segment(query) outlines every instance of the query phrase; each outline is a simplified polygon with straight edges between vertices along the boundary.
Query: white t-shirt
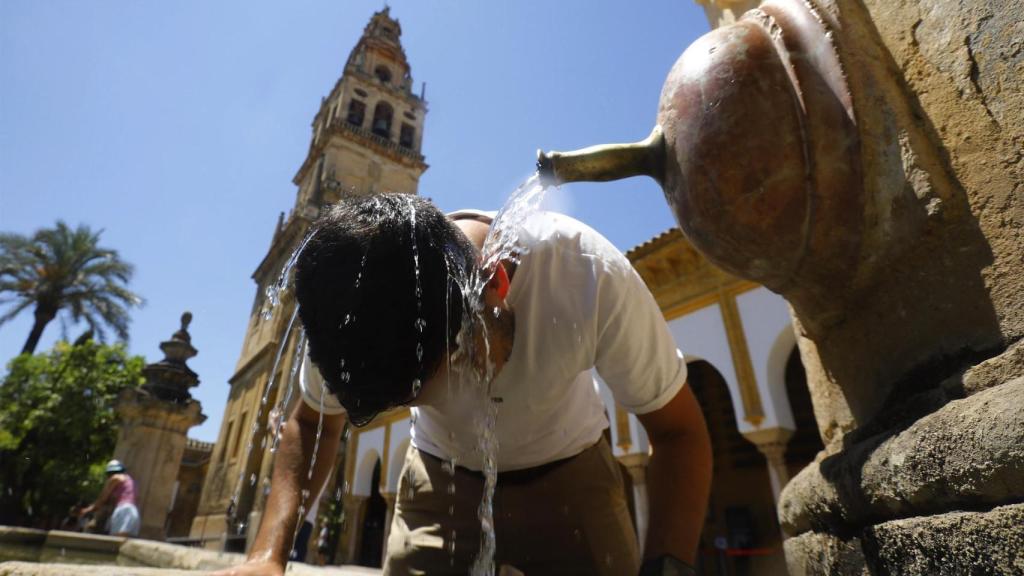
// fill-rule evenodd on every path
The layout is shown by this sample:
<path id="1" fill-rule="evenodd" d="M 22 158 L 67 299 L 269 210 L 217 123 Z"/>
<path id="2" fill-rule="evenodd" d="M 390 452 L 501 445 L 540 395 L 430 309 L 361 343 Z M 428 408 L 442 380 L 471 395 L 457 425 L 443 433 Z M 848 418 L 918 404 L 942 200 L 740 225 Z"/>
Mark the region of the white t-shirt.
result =
<path id="1" fill-rule="evenodd" d="M 523 469 L 574 456 L 595 443 L 609 423 L 591 370 L 595 367 L 619 404 L 638 415 L 660 409 L 676 395 L 686 381 L 686 365 L 651 294 L 626 257 L 594 230 L 570 217 L 541 211 L 528 219 L 519 235 L 521 258 L 506 299 L 515 317 L 515 333 L 510 357 L 492 385 L 491 396 L 499 402 L 496 424 L 499 471 Z M 456 458 L 459 465 L 479 471 L 483 467 L 477 445 L 481 395 L 460 393 L 455 385 L 449 394 L 437 394 L 433 405 L 414 407 L 413 446 L 442 459 Z M 322 394 L 322 380 L 306 359 L 300 379 L 304 402 L 314 408 L 327 414 L 337 414 L 344 410 L 331 393 Z M 466 211 L 452 216 L 476 214 Z"/>

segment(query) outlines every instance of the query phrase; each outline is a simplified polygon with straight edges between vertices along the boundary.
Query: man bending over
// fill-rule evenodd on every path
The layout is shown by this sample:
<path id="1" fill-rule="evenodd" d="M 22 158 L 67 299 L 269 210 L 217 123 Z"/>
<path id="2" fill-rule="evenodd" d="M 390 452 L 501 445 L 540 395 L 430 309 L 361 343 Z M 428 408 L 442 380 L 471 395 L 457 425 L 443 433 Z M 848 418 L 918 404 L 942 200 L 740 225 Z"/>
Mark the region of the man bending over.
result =
<path id="1" fill-rule="evenodd" d="M 412 440 L 401 476 L 384 566 L 385 574 L 467 574 L 478 552 L 482 532 L 477 514 L 484 483 L 478 421 L 487 401 L 497 406 L 498 478 L 493 503 L 496 543 L 495 566 L 511 566 L 527 574 L 688 574 L 693 563 L 706 508 L 711 476 L 711 449 L 703 417 L 686 379 L 686 366 L 652 297 L 626 258 L 603 237 L 577 220 L 550 213 L 536 213 L 523 224 L 512 256 L 487 270 L 482 292 L 464 297 L 461 287 L 481 264 L 480 254 L 492 216 L 468 210 L 447 217 L 426 199 L 402 194 L 380 194 L 337 205 L 319 220 L 296 268 L 296 298 L 310 349 L 301 380 L 303 397 L 284 429 L 263 521 L 246 563 L 230 574 L 281 574 L 289 551 L 302 491 L 316 495 L 329 473 L 346 415 L 358 427 L 380 413 L 403 404 L 413 406 Z M 639 416 L 653 448 L 647 471 L 650 518 L 641 560 L 619 468 L 603 435 L 609 424 L 591 372 L 595 367 L 620 405 Z M 311 481 L 306 477 L 322 412 L 324 429 Z M 487 382 L 464 378 L 467 373 L 490 375 Z"/>

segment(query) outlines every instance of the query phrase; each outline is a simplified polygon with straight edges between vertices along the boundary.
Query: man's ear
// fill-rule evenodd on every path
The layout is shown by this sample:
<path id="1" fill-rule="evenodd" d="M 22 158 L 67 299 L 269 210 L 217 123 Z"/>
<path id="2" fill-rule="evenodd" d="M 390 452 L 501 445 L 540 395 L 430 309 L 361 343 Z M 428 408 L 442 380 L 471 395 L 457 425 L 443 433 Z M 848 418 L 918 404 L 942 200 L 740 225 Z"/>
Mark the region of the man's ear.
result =
<path id="1" fill-rule="evenodd" d="M 508 294 L 510 287 L 510 279 L 503 263 L 500 262 L 496 265 L 494 273 L 488 282 L 487 287 L 494 291 L 500 300 L 504 301 Z"/>

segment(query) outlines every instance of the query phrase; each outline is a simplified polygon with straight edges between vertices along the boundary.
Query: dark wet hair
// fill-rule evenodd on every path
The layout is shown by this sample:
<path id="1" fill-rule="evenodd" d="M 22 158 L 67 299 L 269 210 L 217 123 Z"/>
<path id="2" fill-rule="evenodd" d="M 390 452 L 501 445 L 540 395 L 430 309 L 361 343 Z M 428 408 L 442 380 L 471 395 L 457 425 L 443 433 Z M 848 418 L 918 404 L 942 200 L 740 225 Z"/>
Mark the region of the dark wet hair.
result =
<path id="1" fill-rule="evenodd" d="M 476 249 L 436 206 L 422 198 L 408 194 L 388 193 L 344 201 L 328 210 L 314 223 L 312 236 L 297 260 L 295 281 L 299 312 L 307 336 L 310 360 L 319 368 L 329 390 L 336 395 L 354 425 L 363 426 L 381 411 L 411 402 L 419 392 L 419 385 L 433 375 L 444 358 L 448 341 L 453 352 L 466 305 L 461 289 L 477 260 Z"/>

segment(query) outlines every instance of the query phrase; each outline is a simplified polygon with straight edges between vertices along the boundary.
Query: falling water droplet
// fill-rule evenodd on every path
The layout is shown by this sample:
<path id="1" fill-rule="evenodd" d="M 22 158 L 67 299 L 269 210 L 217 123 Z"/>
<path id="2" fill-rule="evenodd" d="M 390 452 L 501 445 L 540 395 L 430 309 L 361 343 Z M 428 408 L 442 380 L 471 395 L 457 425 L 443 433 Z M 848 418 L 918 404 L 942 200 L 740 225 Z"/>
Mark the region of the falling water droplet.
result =
<path id="1" fill-rule="evenodd" d="M 412 392 L 414 396 L 418 396 L 421 388 L 421 380 L 417 378 L 413 380 L 412 385 Z M 415 416 L 414 416 L 412 424 L 415 425 Z"/>
<path id="2" fill-rule="evenodd" d="M 417 343 L 416 352 L 417 360 L 421 362 L 422 362 L 422 359 L 424 352 L 422 343 Z"/>
<path id="3" fill-rule="evenodd" d="M 500 314 L 500 308 L 497 306 L 495 306 L 492 311 L 494 318 L 498 318 Z"/>
<path id="4" fill-rule="evenodd" d="M 452 483 L 449 483 L 447 491 L 449 495 L 454 495 L 456 491 L 456 487 L 453 481 Z"/>
<path id="5" fill-rule="evenodd" d="M 454 505 L 450 505 L 448 511 L 448 512 L 450 516 L 454 516 Z"/>
<path id="6" fill-rule="evenodd" d="M 345 383 L 349 382 L 351 377 L 350 372 L 346 371 L 342 371 L 339 376 L 340 380 Z"/>
<path id="7" fill-rule="evenodd" d="M 425 320 L 422 318 L 417 318 L 415 322 L 414 321 L 414 325 L 419 332 L 423 333 L 427 324 Z"/>
<path id="8" fill-rule="evenodd" d="M 257 478 L 256 474 L 255 473 L 251 473 L 250 478 L 250 486 L 254 486 L 256 482 Z"/>

